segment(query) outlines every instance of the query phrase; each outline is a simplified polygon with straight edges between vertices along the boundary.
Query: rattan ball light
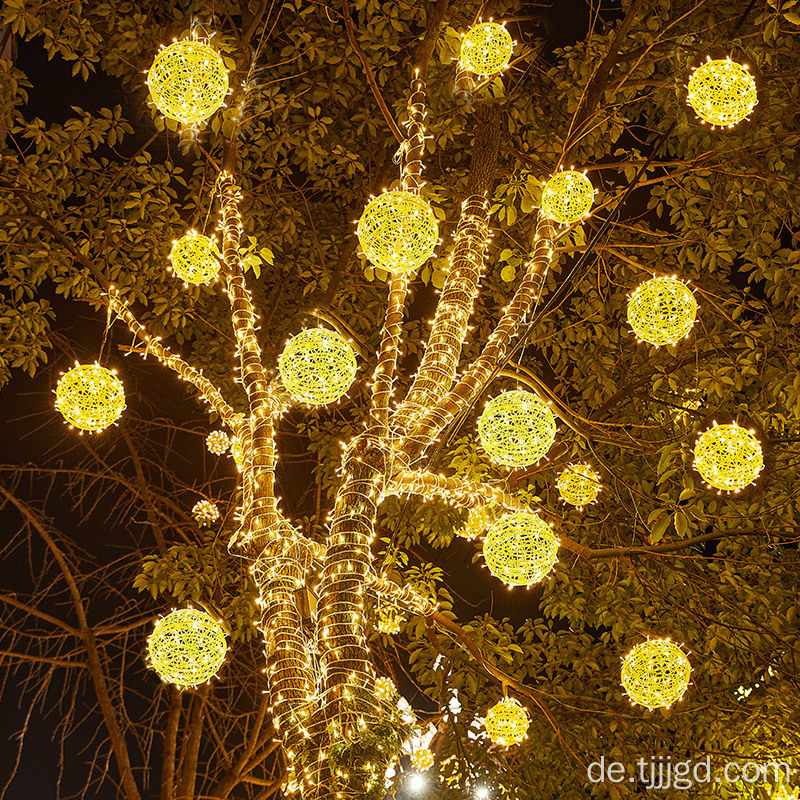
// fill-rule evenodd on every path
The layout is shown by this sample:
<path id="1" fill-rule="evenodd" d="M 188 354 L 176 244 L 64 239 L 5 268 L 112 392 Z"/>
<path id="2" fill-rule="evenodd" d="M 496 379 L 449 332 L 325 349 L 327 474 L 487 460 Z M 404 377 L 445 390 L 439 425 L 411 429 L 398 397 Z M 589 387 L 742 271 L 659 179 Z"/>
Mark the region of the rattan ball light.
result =
<path id="1" fill-rule="evenodd" d="M 221 430 L 215 430 L 208 435 L 205 440 L 207 448 L 213 455 L 223 455 L 229 449 L 231 442 L 230 438 L 226 432 Z"/>
<path id="2" fill-rule="evenodd" d="M 518 744 L 526 738 L 529 722 L 527 711 L 515 698 L 504 698 L 488 710 L 484 723 L 487 736 L 495 743 L 505 747 Z"/>
<path id="3" fill-rule="evenodd" d="M 542 213 L 546 218 L 565 225 L 570 225 L 583 219 L 589 215 L 594 200 L 594 189 L 591 182 L 587 176 L 581 172 L 572 170 L 565 170 L 557 173 L 550 178 L 545 185 L 542 193 L 541 206 Z"/>
<path id="4" fill-rule="evenodd" d="M 556 483 L 561 499 L 568 504 L 581 508 L 586 505 L 593 502 L 597 497 L 601 489 L 601 485 L 599 477 L 589 464 L 582 464 L 570 464 L 558 476 Z"/>
<path id="5" fill-rule="evenodd" d="M 192 38 L 175 42 L 164 48 L 158 53 L 149 70 L 146 82 L 155 105 L 165 116 L 187 124 L 202 122 L 211 117 L 223 104 L 229 89 L 228 74 L 220 54 L 207 43 Z"/>
<path id="6" fill-rule="evenodd" d="M 174 242 L 168 257 L 172 268 L 177 277 L 189 284 L 199 285 L 207 283 L 218 275 L 221 267 L 217 254 L 217 249 L 213 240 L 191 229 L 182 237 Z"/>
<path id="7" fill-rule="evenodd" d="M 203 611 L 189 608 L 176 610 L 159 620 L 147 642 L 151 663 L 163 680 L 184 687 L 194 686 L 206 682 L 217 673 L 225 658 L 227 647 L 225 635 L 219 624 Z"/>
<path id="8" fill-rule="evenodd" d="M 693 293 L 684 282 L 674 277 L 656 277 L 639 285 L 631 296 L 628 305 L 627 312 L 628 322 L 639 340 L 658 346 L 673 345 L 688 335 L 694 325 L 697 309 L 697 303 Z"/>
<path id="9" fill-rule="evenodd" d="M 56 387 L 56 408 L 70 425 L 83 431 L 97 432 L 105 429 L 117 420 L 125 408 L 125 395 L 122 383 L 113 371 L 96 364 L 87 364 L 81 365 L 76 363 L 75 367 L 64 373 Z"/>
<path id="10" fill-rule="evenodd" d="M 476 24 L 467 32 L 462 41 L 460 56 L 461 64 L 471 72 L 481 77 L 486 77 L 505 69 L 509 64 L 513 50 L 514 43 L 510 34 L 503 25 L 492 22 Z"/>
<path id="11" fill-rule="evenodd" d="M 399 273 L 411 272 L 424 264 L 433 253 L 438 240 L 438 224 L 430 205 L 419 195 L 404 191 L 387 191 L 372 199 L 367 205 L 357 225 L 357 235 L 364 254 L 373 265 L 390 272 Z"/>
<path id="12" fill-rule="evenodd" d="M 556 422 L 550 407 L 535 394 L 521 390 L 511 390 L 503 393 L 492 399 L 486 406 L 479 420 L 478 427 L 479 439 L 484 450 L 495 461 L 508 467 L 522 467 L 537 463 L 547 452 L 555 440 Z"/>
<path id="13" fill-rule="evenodd" d="M 389 677 L 378 677 L 375 681 L 375 688 L 374 692 L 376 697 L 380 700 L 386 702 L 391 702 L 394 698 L 397 692 L 394 682 Z"/>
<path id="14" fill-rule="evenodd" d="M 213 502 L 206 500 L 201 500 L 195 504 L 192 510 L 192 514 L 195 520 L 202 526 L 209 525 L 218 520 L 220 516 L 218 508 Z"/>
<path id="15" fill-rule="evenodd" d="M 559 544 L 550 526 L 535 514 L 530 512 L 513 512 L 496 521 L 489 529 L 483 542 L 483 554 L 488 568 L 495 577 L 511 586 L 528 586 L 540 581 L 551 572 L 556 562 Z"/>
<path id="16" fill-rule="evenodd" d="M 761 444 L 752 431 L 739 426 L 735 422 L 730 424 L 715 425 L 700 435 L 695 446 L 694 455 L 694 465 L 703 479 L 711 486 L 719 490 L 737 492 L 754 482 L 764 466 Z"/>
<path id="17" fill-rule="evenodd" d="M 700 118 L 713 126 L 731 127 L 747 117 L 758 102 L 755 82 L 746 65 L 735 62 L 729 58 L 713 60 L 709 59 L 692 73 L 688 85 L 687 101 Z"/>
<path id="18" fill-rule="evenodd" d="M 679 646 L 667 639 L 653 639 L 638 644 L 624 657 L 621 673 L 622 684 L 632 702 L 652 709 L 670 706 L 682 697 L 689 683 L 691 675 L 691 665 L 685 654 Z"/>
<path id="19" fill-rule="evenodd" d="M 289 340 L 279 359 L 279 369 L 285 388 L 296 400 L 313 405 L 323 405 L 340 399 L 349 389 L 357 371 L 356 355 L 352 347 L 339 333 L 321 328 L 304 330 Z"/>
<path id="20" fill-rule="evenodd" d="M 419 748 L 412 753 L 410 761 L 413 768 L 419 771 L 427 771 L 433 766 L 435 759 L 434 755 L 430 749 L 426 748 Z"/>

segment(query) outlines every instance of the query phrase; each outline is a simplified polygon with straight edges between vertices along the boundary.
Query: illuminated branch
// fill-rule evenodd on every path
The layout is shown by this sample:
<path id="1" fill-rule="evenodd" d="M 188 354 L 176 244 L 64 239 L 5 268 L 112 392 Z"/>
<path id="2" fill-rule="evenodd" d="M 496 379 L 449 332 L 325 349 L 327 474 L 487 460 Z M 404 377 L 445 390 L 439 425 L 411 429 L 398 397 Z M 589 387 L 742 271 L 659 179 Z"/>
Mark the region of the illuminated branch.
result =
<path id="1" fill-rule="evenodd" d="M 381 598 L 400 606 L 414 614 L 422 616 L 430 616 L 437 613 L 438 606 L 421 595 L 408 585 L 402 587 L 387 578 L 376 576 L 369 585 L 370 589 Z"/>
<path id="2" fill-rule="evenodd" d="M 425 129 L 425 120 L 427 116 L 427 111 L 425 99 L 425 83 L 417 71 L 412 86 L 412 93 L 408 102 L 408 137 L 404 144 L 405 149 L 405 163 L 403 173 L 403 190 L 418 193 L 422 183 L 421 173 L 424 167 L 422 162 L 424 153 Z"/>

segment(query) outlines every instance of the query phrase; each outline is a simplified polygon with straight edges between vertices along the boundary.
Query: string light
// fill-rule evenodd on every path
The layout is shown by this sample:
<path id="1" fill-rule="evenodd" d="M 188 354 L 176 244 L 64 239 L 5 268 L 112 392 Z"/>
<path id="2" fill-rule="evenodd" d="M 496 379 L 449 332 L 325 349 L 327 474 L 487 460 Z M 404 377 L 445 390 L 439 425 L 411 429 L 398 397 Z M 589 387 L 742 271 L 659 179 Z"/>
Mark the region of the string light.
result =
<path id="1" fill-rule="evenodd" d="M 174 242 L 168 257 L 171 263 L 172 269 L 178 278 L 189 284 L 198 285 L 207 283 L 217 276 L 221 268 L 215 243 L 209 238 L 190 229 L 184 236 Z"/>
<path id="2" fill-rule="evenodd" d="M 205 439 L 207 449 L 214 455 L 222 455 L 227 452 L 231 444 L 231 439 L 225 431 L 219 430 L 214 430 Z"/>
<path id="3" fill-rule="evenodd" d="M 478 431 L 482 447 L 493 460 L 505 466 L 522 467 L 536 463 L 546 454 L 555 440 L 556 422 L 550 407 L 535 394 L 521 390 L 511 390 L 503 393 L 489 401 L 479 420 Z"/>
<path id="4" fill-rule="evenodd" d="M 314 405 L 328 404 L 339 399 L 349 390 L 357 371 L 356 355 L 352 347 L 339 333 L 320 328 L 306 330 L 290 339 L 279 358 L 279 370 L 284 385 L 294 399 Z"/>
<path id="5" fill-rule="evenodd" d="M 493 575 L 510 586 L 527 586 L 540 581 L 550 573 L 556 563 L 559 544 L 550 526 L 535 514 L 528 512 L 516 512 L 506 515 L 494 523 L 488 530 L 483 545 L 483 554 L 488 567 Z"/>
<path id="6" fill-rule="evenodd" d="M 203 122 L 212 116 L 223 104 L 229 90 L 228 72 L 219 53 L 207 43 L 194 39 L 176 41 L 159 51 L 148 72 L 146 81 L 154 104 L 165 116 L 187 124 Z"/>
<path id="7" fill-rule="evenodd" d="M 83 431 L 99 432 L 116 422 L 125 408 L 125 396 L 122 382 L 116 377 L 116 373 L 96 363 L 82 365 L 76 362 L 76 366 L 64 373 L 56 387 L 56 408 L 70 425 Z"/>
<path id="8" fill-rule="evenodd" d="M 403 620 L 403 617 L 398 610 L 391 606 L 385 606 L 379 609 L 378 615 L 377 628 L 379 632 L 390 635 L 398 634 L 400 632 Z"/>
<path id="9" fill-rule="evenodd" d="M 438 241 L 438 223 L 428 202 L 417 194 L 405 191 L 387 191 L 370 200 L 357 224 L 357 235 L 364 254 L 373 265 L 386 271 L 403 273 L 414 271 L 430 258 Z"/>
<path id="10" fill-rule="evenodd" d="M 490 505 L 480 505 L 470 509 L 467 521 L 464 525 L 455 530 L 455 534 L 460 537 L 470 540 L 483 536 L 496 518 L 497 514 L 496 510 Z"/>
<path id="11" fill-rule="evenodd" d="M 668 707 L 681 698 L 688 687 L 691 675 L 691 664 L 680 647 L 668 639 L 651 639 L 637 645 L 624 657 L 621 672 L 621 681 L 632 703 L 642 705 L 652 710 L 656 708 Z"/>
<path id="12" fill-rule="evenodd" d="M 487 736 L 495 743 L 505 747 L 518 744 L 526 738 L 529 725 L 529 718 L 526 710 L 515 698 L 505 697 L 488 710 L 484 723 Z"/>
<path id="13" fill-rule="evenodd" d="M 541 208 L 543 216 L 560 224 L 571 225 L 589 216 L 594 198 L 594 189 L 590 180 L 584 173 L 573 170 L 564 170 L 557 173 L 550 178 L 545 185 L 542 193 Z"/>
<path id="14" fill-rule="evenodd" d="M 732 127 L 749 116 L 758 101 L 755 82 L 747 66 L 733 61 L 729 58 L 713 60 L 709 56 L 706 62 L 694 70 L 689 80 L 687 102 L 701 119 L 713 126 Z"/>
<path id="15" fill-rule="evenodd" d="M 600 478 L 588 464 L 582 464 L 570 464 L 561 472 L 557 479 L 556 485 L 560 493 L 560 499 L 567 503 L 580 508 L 595 501 L 601 489 Z"/>
<path id="16" fill-rule="evenodd" d="M 394 683 L 389 677 L 378 677 L 375 682 L 375 696 L 380 700 L 384 702 L 389 702 L 393 701 L 397 694 L 397 691 Z"/>
<path id="17" fill-rule="evenodd" d="M 641 284 L 631 295 L 627 310 L 628 321 L 639 340 L 658 346 L 673 345 L 688 335 L 694 325 L 697 309 L 697 303 L 693 293 L 684 282 L 674 277 L 655 277 Z"/>
<path id="18" fill-rule="evenodd" d="M 490 22 L 476 24 L 467 32 L 462 41 L 460 56 L 461 64 L 473 73 L 481 77 L 486 77 L 503 70 L 508 66 L 513 51 L 514 43 L 511 36 L 502 24 Z"/>
<path id="19" fill-rule="evenodd" d="M 694 465 L 703 479 L 711 486 L 719 490 L 737 492 L 754 482 L 763 468 L 764 464 L 761 445 L 754 432 L 739 426 L 734 422 L 729 424 L 714 425 L 699 436 L 694 449 Z"/>
<path id="20" fill-rule="evenodd" d="M 435 764 L 435 758 L 433 752 L 427 748 L 419 748 L 412 753 L 410 760 L 413 768 L 421 772 L 429 770 Z"/>
<path id="21" fill-rule="evenodd" d="M 222 628 L 207 613 L 191 608 L 174 610 L 158 621 L 148 641 L 148 650 L 152 666 L 164 681 L 183 687 L 195 686 L 207 681 L 219 671 L 227 651 L 227 642 Z"/>
<path id="22" fill-rule="evenodd" d="M 218 508 L 213 502 L 206 500 L 201 500 L 195 504 L 192 510 L 192 514 L 196 521 L 203 527 L 212 523 L 218 520 L 220 516 Z"/>

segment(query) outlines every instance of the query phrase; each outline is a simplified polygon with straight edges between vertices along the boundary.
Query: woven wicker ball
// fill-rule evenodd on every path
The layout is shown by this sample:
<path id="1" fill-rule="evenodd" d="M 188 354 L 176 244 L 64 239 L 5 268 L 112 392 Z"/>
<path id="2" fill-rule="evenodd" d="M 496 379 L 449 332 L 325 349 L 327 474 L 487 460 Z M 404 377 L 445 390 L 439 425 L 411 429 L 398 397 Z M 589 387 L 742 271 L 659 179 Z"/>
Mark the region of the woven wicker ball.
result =
<path id="1" fill-rule="evenodd" d="M 434 755 L 430 749 L 426 748 L 419 748 L 412 753 L 410 761 L 413 768 L 419 771 L 427 771 L 432 767 L 435 761 Z"/>
<path id="2" fill-rule="evenodd" d="M 455 530 L 455 534 L 460 537 L 471 540 L 483 536 L 494 521 L 497 515 L 495 508 L 489 505 L 482 505 L 471 508 L 466 523 L 461 527 Z"/>
<path id="3" fill-rule="evenodd" d="M 168 257 L 171 262 L 171 266 L 177 277 L 189 284 L 199 285 L 207 283 L 218 275 L 221 265 L 216 253 L 216 246 L 211 239 L 191 229 L 182 237 L 174 242 Z"/>
<path id="4" fill-rule="evenodd" d="M 560 493 L 561 500 L 569 504 L 581 508 L 595 500 L 601 489 L 600 478 L 588 464 L 569 464 L 560 474 L 557 479 L 556 485 Z"/>
<path id="5" fill-rule="evenodd" d="M 495 461 L 508 467 L 523 467 L 536 463 L 547 453 L 555 439 L 556 423 L 550 407 L 535 394 L 520 389 L 505 392 L 494 398 L 487 404 L 479 420 L 478 427 L 479 439 L 484 450 Z"/>
<path id="6" fill-rule="evenodd" d="M 213 502 L 206 500 L 201 500 L 195 504 L 192 510 L 192 514 L 195 520 L 202 526 L 208 525 L 218 520 L 220 516 L 218 508 Z"/>
<path id="7" fill-rule="evenodd" d="M 377 629 L 382 633 L 392 635 L 400 632 L 403 619 L 402 615 L 396 608 L 389 606 L 383 606 L 378 613 Z"/>
<path id="8" fill-rule="evenodd" d="M 63 374 L 56 387 L 56 408 L 69 424 L 84 431 L 97 432 L 105 429 L 119 418 L 125 408 L 125 395 L 122 383 L 116 376 L 115 372 L 97 364 L 77 365 Z"/>
<path id="9" fill-rule="evenodd" d="M 505 747 L 518 744 L 526 738 L 529 722 L 527 711 L 515 698 L 504 698 L 489 709 L 485 719 L 485 728 L 487 736 L 495 743 Z"/>
<path id="10" fill-rule="evenodd" d="M 680 647 L 667 639 L 652 639 L 636 645 L 624 658 L 621 673 L 622 684 L 632 702 L 651 709 L 668 707 L 681 698 L 689 684 L 691 673 L 690 662 Z"/>
<path id="11" fill-rule="evenodd" d="M 397 692 L 395 685 L 391 679 L 387 677 L 378 677 L 375 681 L 375 696 L 380 700 L 386 702 L 391 702 L 394 698 Z"/>
<path id="12" fill-rule="evenodd" d="M 338 333 L 322 328 L 304 330 L 289 340 L 279 359 L 279 370 L 285 387 L 296 400 L 313 405 L 327 404 L 340 399 L 349 389 L 355 377 L 357 366 L 355 352 L 349 343 Z"/>
<path id="13" fill-rule="evenodd" d="M 730 424 L 716 425 L 702 433 L 696 443 L 694 453 L 694 465 L 703 479 L 711 486 L 720 490 L 737 492 L 754 482 L 764 466 L 761 444 L 752 431 L 739 426 L 735 422 Z"/>
<path id="14" fill-rule="evenodd" d="M 187 124 L 202 122 L 211 117 L 223 104 L 229 89 L 228 74 L 220 55 L 212 46 L 197 40 L 188 39 L 175 42 L 161 50 L 157 55 L 148 72 L 146 82 L 155 105 L 165 116 Z"/>
<path id="15" fill-rule="evenodd" d="M 541 204 L 541 211 L 545 217 L 558 223 L 568 225 L 580 221 L 589 215 L 594 200 L 594 189 L 588 177 L 581 172 L 570 170 L 557 173 L 546 182 L 543 190 Z"/>
<path id="16" fill-rule="evenodd" d="M 211 432 L 206 438 L 205 442 L 208 450 L 213 454 L 218 455 L 224 454 L 229 448 L 231 444 L 230 438 L 226 432 L 221 430 L 217 430 Z"/>
<path id="17" fill-rule="evenodd" d="M 674 277 L 656 277 L 645 282 L 638 286 L 631 296 L 628 304 L 627 313 L 628 321 L 639 340 L 658 346 L 675 344 L 689 334 L 694 324 L 697 310 L 697 303 L 693 293 L 684 282 Z"/>
<path id="18" fill-rule="evenodd" d="M 366 207 L 357 225 L 357 235 L 364 254 L 373 265 L 390 272 L 402 273 L 411 272 L 424 264 L 433 253 L 438 240 L 438 224 L 430 205 L 418 195 L 403 191 L 387 191 L 372 199 Z"/>
<path id="19" fill-rule="evenodd" d="M 687 101 L 699 117 L 713 126 L 731 127 L 747 117 L 758 102 L 755 81 L 746 66 L 727 59 L 710 60 L 695 69 L 689 80 Z"/>
<path id="20" fill-rule="evenodd" d="M 486 77 L 505 69 L 510 61 L 514 44 L 511 36 L 503 25 L 491 22 L 476 24 L 467 32 L 462 41 L 460 57 L 461 64 L 467 69 L 478 76 Z"/>
<path id="21" fill-rule="evenodd" d="M 174 611 L 158 621 L 148 641 L 148 647 L 151 663 L 163 680 L 184 687 L 194 686 L 206 682 L 217 673 L 225 658 L 227 650 L 226 638 L 220 626 L 205 612 L 188 608 Z"/>
<path id="22" fill-rule="evenodd" d="M 511 586 L 527 586 L 540 581 L 551 572 L 556 561 L 559 544 L 550 526 L 535 514 L 530 512 L 515 512 L 506 515 L 494 523 L 489 529 L 483 542 L 483 554 L 488 567 L 492 574 L 500 580 Z"/>

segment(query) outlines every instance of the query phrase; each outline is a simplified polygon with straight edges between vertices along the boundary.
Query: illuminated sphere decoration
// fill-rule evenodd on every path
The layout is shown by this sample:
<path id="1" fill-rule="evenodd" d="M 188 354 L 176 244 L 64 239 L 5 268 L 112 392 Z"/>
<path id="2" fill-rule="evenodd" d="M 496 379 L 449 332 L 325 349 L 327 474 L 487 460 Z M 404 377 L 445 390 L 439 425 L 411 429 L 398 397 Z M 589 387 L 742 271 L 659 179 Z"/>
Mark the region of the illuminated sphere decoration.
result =
<path id="1" fill-rule="evenodd" d="M 408 273 L 423 265 L 432 255 L 438 240 L 438 223 L 428 202 L 416 194 L 404 191 L 387 191 L 370 200 L 360 218 L 357 227 L 357 235 L 364 254 L 374 266 L 393 273 Z"/>
<path id="2" fill-rule="evenodd" d="M 216 277 L 220 270 L 221 266 L 217 253 L 217 248 L 213 240 L 191 229 L 182 237 L 174 242 L 168 257 L 175 275 L 188 284 L 198 285 L 207 283 Z"/>
<path id="3" fill-rule="evenodd" d="M 205 439 L 207 449 L 214 455 L 223 455 L 229 448 L 231 444 L 231 441 L 227 433 L 221 430 L 217 430 L 211 432 Z"/>
<path id="4" fill-rule="evenodd" d="M 691 675 L 691 665 L 686 655 L 680 647 L 668 639 L 651 639 L 637 645 L 624 657 L 621 672 L 622 684 L 632 703 L 641 705 L 651 710 L 670 706 L 682 697 L 689 684 Z"/>
<path id="5" fill-rule="evenodd" d="M 752 431 L 731 423 L 732 424 L 715 425 L 700 435 L 694 448 L 694 465 L 703 479 L 711 486 L 719 490 L 737 492 L 754 482 L 764 466 L 761 444 Z"/>
<path id="6" fill-rule="evenodd" d="M 387 677 L 378 677 L 375 681 L 375 696 L 380 700 L 387 702 L 391 702 L 394 698 L 397 692 L 395 685 L 391 679 Z"/>
<path id="7" fill-rule="evenodd" d="M 503 70 L 507 67 L 510 61 L 514 45 L 512 37 L 503 25 L 491 22 L 476 24 L 467 32 L 462 41 L 460 56 L 461 64 L 472 73 L 481 77 L 486 77 Z"/>
<path id="8" fill-rule="evenodd" d="M 708 60 L 694 71 L 689 79 L 687 102 L 701 119 L 713 126 L 730 127 L 746 119 L 758 102 L 755 82 L 746 65 L 727 59 Z"/>
<path id="9" fill-rule="evenodd" d="M 455 534 L 460 537 L 470 540 L 483 536 L 496 517 L 496 512 L 494 508 L 489 505 L 481 505 L 470 509 L 467 521 L 462 527 L 455 530 Z"/>
<path id="10" fill-rule="evenodd" d="M 599 477 L 589 464 L 571 464 L 564 469 L 557 478 L 556 485 L 563 501 L 578 508 L 593 502 L 597 497 L 601 489 L 601 485 Z"/>
<path id="11" fill-rule="evenodd" d="M 385 606 L 379 610 L 378 615 L 377 628 L 379 632 L 386 634 L 397 634 L 400 632 L 403 618 L 398 610 L 390 606 Z"/>
<path id="12" fill-rule="evenodd" d="M 146 81 L 153 101 L 159 111 L 167 117 L 185 124 L 199 123 L 208 119 L 222 106 L 229 90 L 228 74 L 221 56 L 214 48 L 204 42 L 192 39 L 173 42 L 158 53 L 148 72 Z"/>
<path id="13" fill-rule="evenodd" d="M 430 749 L 426 748 L 420 748 L 411 753 L 411 766 L 418 771 L 427 771 L 432 767 L 435 761 L 434 755 Z"/>
<path id="14" fill-rule="evenodd" d="M 550 407 L 535 394 L 521 390 L 511 390 L 503 393 L 492 399 L 486 406 L 478 422 L 478 433 L 482 447 L 494 461 L 509 467 L 524 467 L 538 462 L 548 451 L 555 440 L 556 422 Z"/>
<path id="15" fill-rule="evenodd" d="M 627 317 L 633 331 L 639 340 L 658 346 L 671 345 L 675 344 L 688 335 L 694 325 L 697 309 L 697 304 L 693 292 L 684 282 L 674 277 L 656 277 L 639 285 L 631 296 L 627 307 Z"/>
<path id="16" fill-rule="evenodd" d="M 116 422 L 125 408 L 125 395 L 122 383 L 113 371 L 96 364 L 77 365 L 63 374 L 57 385 L 56 392 L 56 408 L 70 425 L 83 431 L 99 432 Z"/>
<path id="17" fill-rule="evenodd" d="M 556 562 L 559 543 L 550 526 L 532 512 L 513 512 L 496 521 L 487 532 L 483 545 L 483 554 L 488 568 L 495 577 L 511 586 L 527 586 L 539 582 L 551 572 Z"/>
<path id="18" fill-rule="evenodd" d="M 190 608 L 173 611 L 158 621 L 148 641 L 148 650 L 152 665 L 164 681 L 183 687 L 196 686 L 207 681 L 217 673 L 224 661 L 227 650 L 227 642 L 222 628 L 205 612 Z"/>
<path id="19" fill-rule="evenodd" d="M 558 172 L 552 176 L 544 186 L 541 202 L 541 210 L 546 219 L 550 219 L 560 224 L 570 225 L 584 219 L 589 215 L 594 199 L 594 189 L 591 182 L 587 176 L 581 172 L 572 170 Z"/>
<path id="20" fill-rule="evenodd" d="M 290 339 L 279 358 L 279 371 L 285 387 L 294 399 L 313 405 L 324 405 L 338 400 L 349 390 L 357 371 L 356 355 L 352 347 L 339 333 L 321 328 L 315 328 L 303 331 Z"/>
<path id="21" fill-rule="evenodd" d="M 529 718 L 526 710 L 515 698 L 504 698 L 488 710 L 484 723 L 487 736 L 495 743 L 505 747 L 518 744 L 526 738 L 529 725 Z"/>
<path id="22" fill-rule="evenodd" d="M 192 508 L 192 514 L 196 521 L 202 526 L 209 525 L 218 520 L 220 516 L 218 508 L 213 502 L 206 500 L 201 500 Z"/>

